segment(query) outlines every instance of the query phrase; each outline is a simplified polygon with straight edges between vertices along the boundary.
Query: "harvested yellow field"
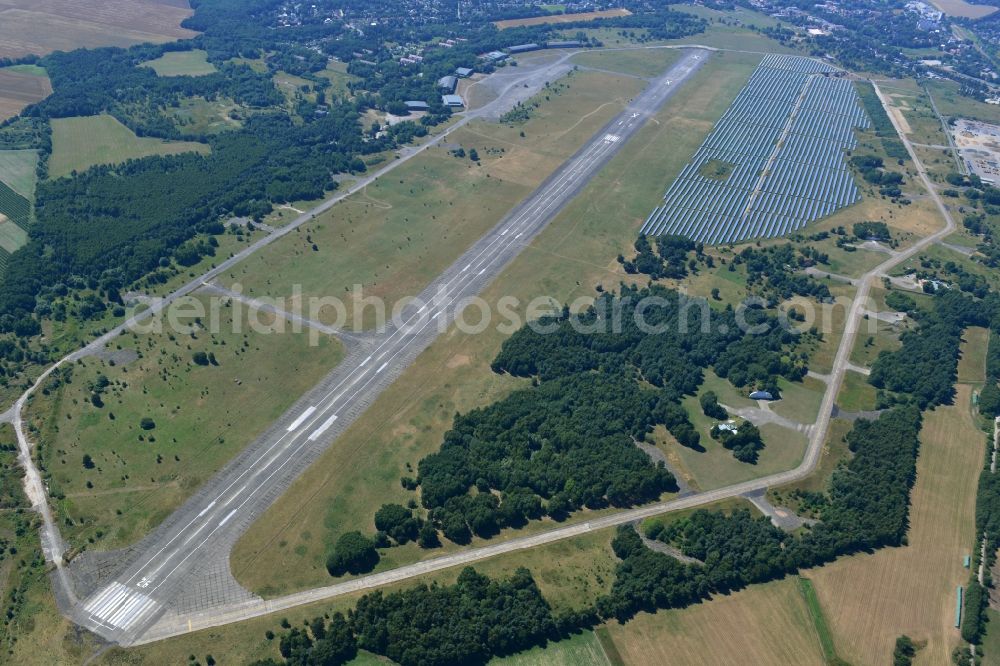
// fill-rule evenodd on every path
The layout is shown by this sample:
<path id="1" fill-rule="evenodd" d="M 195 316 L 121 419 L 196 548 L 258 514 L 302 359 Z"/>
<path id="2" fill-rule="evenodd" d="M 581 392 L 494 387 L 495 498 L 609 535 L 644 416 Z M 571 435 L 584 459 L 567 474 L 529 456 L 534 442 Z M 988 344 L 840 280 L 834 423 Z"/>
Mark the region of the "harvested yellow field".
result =
<path id="1" fill-rule="evenodd" d="M 0 57 L 18 58 L 28 54 L 42 55 L 57 50 L 69 51 L 78 48 L 92 48 L 102 46 L 127 46 L 143 42 L 159 43 L 195 36 L 194 32 L 180 27 L 180 23 L 193 13 L 185 0 L 78 0 L 74 2 L 55 0 L 0 0 Z"/>
<path id="2" fill-rule="evenodd" d="M 620 8 L 598 11 L 568 14 L 558 14 L 520 19 L 513 19 L 494 22 L 497 28 L 502 30 L 508 28 L 565 23 L 579 21 L 590 21 L 605 18 L 614 18 L 630 16 L 631 12 L 626 9 Z"/>
<path id="3" fill-rule="evenodd" d="M 611 638 L 624 664 L 631 666 L 747 664 L 822 666 L 824 662 L 819 640 L 796 577 L 789 577 L 783 580 L 753 587 L 681 610 L 661 611 L 654 615 L 643 613 L 623 626 L 613 622 L 606 626 L 607 636 Z"/>
<path id="4" fill-rule="evenodd" d="M 964 18 L 979 19 L 992 14 L 997 11 L 997 7 L 988 5 L 972 4 L 963 0 L 931 0 L 932 4 L 949 16 Z"/>
<path id="5" fill-rule="evenodd" d="M 846 558 L 809 572 L 833 634 L 839 655 L 856 666 L 873 666 L 890 663 L 895 640 L 901 633 L 928 644 L 918 652 L 915 664 L 937 665 L 950 663 L 951 650 L 961 642 L 954 625 L 955 587 L 966 583 L 969 573 L 962 565 L 962 557 L 970 552 L 974 539 L 974 513 L 977 476 L 984 457 L 985 436 L 974 423 L 970 405 L 971 386 L 959 384 L 954 406 L 940 407 L 925 414 L 916 482 L 913 490 L 910 517 L 909 546 Z"/>

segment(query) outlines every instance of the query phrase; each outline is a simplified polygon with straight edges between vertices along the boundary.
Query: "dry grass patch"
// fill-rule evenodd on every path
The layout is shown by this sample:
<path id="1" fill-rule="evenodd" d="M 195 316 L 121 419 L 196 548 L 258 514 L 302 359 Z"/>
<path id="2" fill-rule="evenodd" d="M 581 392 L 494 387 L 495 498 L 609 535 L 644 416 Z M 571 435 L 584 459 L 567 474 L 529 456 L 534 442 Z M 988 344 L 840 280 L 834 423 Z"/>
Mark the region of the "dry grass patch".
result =
<path id="1" fill-rule="evenodd" d="M 918 653 L 917 664 L 950 664 L 950 652 L 960 641 L 954 622 L 955 587 L 966 582 L 968 575 L 961 562 L 974 541 L 974 512 L 976 489 L 975 479 L 983 460 L 985 436 L 975 425 L 970 407 L 970 386 L 958 385 L 956 404 L 925 413 L 916 483 L 912 492 L 908 546 L 845 558 L 810 572 L 835 638 L 840 656 L 857 666 L 884 664 L 890 660 L 895 638 L 905 633 L 917 641 L 927 641 L 927 646 Z"/>

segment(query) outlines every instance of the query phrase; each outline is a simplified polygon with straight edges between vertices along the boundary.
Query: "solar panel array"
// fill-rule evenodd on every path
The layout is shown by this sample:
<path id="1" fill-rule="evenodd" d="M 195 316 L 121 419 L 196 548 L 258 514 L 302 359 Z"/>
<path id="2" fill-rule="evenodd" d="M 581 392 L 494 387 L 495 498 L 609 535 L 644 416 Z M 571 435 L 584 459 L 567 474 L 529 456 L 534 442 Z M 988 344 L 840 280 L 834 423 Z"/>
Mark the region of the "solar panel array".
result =
<path id="1" fill-rule="evenodd" d="M 804 57 L 770 55 L 765 57 L 725 114 L 666 192 L 664 205 L 655 209 L 641 229 L 647 235 L 679 234 L 710 245 L 784 235 L 861 199 L 845 160 L 844 151 L 855 148 L 854 127 L 867 128 L 870 124 L 851 81 L 827 76 L 836 69 L 816 60 Z M 716 178 L 709 163 L 731 165 Z"/>

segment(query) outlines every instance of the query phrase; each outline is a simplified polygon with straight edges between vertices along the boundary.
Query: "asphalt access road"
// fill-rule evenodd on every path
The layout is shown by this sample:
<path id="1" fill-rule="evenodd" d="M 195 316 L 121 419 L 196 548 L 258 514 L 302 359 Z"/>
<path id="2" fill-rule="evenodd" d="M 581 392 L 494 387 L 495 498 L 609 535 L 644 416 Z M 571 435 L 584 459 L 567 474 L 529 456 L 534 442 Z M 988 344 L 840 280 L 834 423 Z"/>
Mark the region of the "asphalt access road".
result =
<path id="1" fill-rule="evenodd" d="M 239 536 L 452 322 L 466 299 L 480 293 L 565 206 L 708 58 L 706 51 L 688 51 L 664 75 L 652 81 L 647 88 L 548 179 L 421 293 L 416 304 L 404 311 L 401 325 L 361 341 L 349 341 L 347 359 L 321 384 L 304 397 L 269 430 L 200 489 L 198 493 L 128 553 L 114 575 L 88 593 L 73 607 L 73 619 L 106 639 L 124 645 L 141 642 L 146 631 L 168 612 L 167 625 L 183 614 L 215 614 L 230 609 L 266 608 L 266 603 L 238 587 L 228 573 L 228 553 Z"/>

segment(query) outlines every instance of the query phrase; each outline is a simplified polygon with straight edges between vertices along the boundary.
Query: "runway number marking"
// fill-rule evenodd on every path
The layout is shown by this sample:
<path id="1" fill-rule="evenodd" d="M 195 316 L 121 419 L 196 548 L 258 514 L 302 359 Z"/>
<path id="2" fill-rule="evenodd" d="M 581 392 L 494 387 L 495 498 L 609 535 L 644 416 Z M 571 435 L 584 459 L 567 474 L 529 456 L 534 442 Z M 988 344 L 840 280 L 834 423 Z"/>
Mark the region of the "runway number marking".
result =
<path id="1" fill-rule="evenodd" d="M 603 141 L 606 143 L 615 143 L 620 140 L 620 136 L 613 134 L 608 134 L 604 136 Z"/>

